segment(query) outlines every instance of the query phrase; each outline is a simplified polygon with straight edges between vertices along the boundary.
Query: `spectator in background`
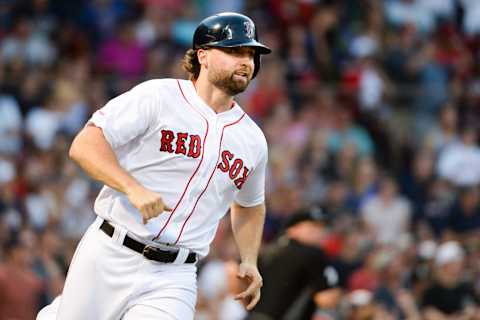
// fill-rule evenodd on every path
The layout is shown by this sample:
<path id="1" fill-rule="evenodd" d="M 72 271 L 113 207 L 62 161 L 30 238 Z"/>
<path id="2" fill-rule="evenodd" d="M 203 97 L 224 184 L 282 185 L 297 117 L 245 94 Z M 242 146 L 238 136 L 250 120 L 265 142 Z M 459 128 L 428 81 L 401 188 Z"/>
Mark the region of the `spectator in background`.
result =
<path id="1" fill-rule="evenodd" d="M 33 269 L 38 276 L 42 281 L 44 285 L 44 301 L 41 302 L 41 307 L 46 305 L 61 293 L 64 284 L 66 271 L 66 262 L 62 261 L 61 252 L 61 240 L 58 232 L 51 228 L 47 228 L 38 235 L 39 245 L 38 252 L 34 261 L 33 262 Z"/>
<path id="2" fill-rule="evenodd" d="M 395 180 L 390 177 L 385 177 L 380 181 L 378 193 L 369 199 L 361 206 L 360 210 L 362 219 L 369 232 L 375 239 L 375 241 L 381 245 L 395 245 L 399 238 L 407 236 L 411 220 L 411 205 L 409 201 L 398 194 L 398 188 Z"/>
<path id="3" fill-rule="evenodd" d="M 366 57 L 362 64 L 362 70 L 360 78 L 358 97 L 360 107 L 363 112 L 375 114 L 378 120 L 387 118 L 391 112 L 390 108 L 386 101 L 386 98 L 388 94 L 389 86 L 388 80 L 379 65 L 376 64 L 375 59 Z"/>
<path id="4" fill-rule="evenodd" d="M 421 4 L 422 0 L 393 0 L 391 1 L 387 1 L 385 7 L 385 14 L 390 23 L 396 26 L 400 26 L 408 24 L 412 24 L 423 33 L 429 33 L 435 28 L 435 18 L 431 11 Z"/>
<path id="5" fill-rule="evenodd" d="M 25 204 L 28 220 L 32 226 L 37 230 L 43 230 L 58 214 L 59 205 L 58 200 L 55 196 L 55 182 L 51 181 L 46 181 L 40 184 L 40 181 L 34 181 L 30 186 L 29 191 L 25 198 Z"/>
<path id="6" fill-rule="evenodd" d="M 384 272 L 382 272 L 380 285 L 374 293 L 374 297 L 375 299 L 393 319 L 421 320 L 421 316 L 416 304 L 415 299 L 412 292 L 408 290 L 405 280 L 411 271 L 411 267 L 408 263 L 408 259 L 406 259 L 406 255 L 398 250 L 393 250 L 388 259 Z"/>
<path id="7" fill-rule="evenodd" d="M 472 36 L 480 34 L 480 2 L 473 0 L 459 0 L 465 14 L 463 21 L 463 30 L 467 35 Z"/>
<path id="8" fill-rule="evenodd" d="M 76 7 L 75 17 L 82 30 L 87 33 L 90 39 L 95 43 L 111 36 L 114 32 L 117 21 L 121 19 L 125 15 L 132 9 L 127 5 L 127 1 L 123 0 L 95 0 L 86 2 L 81 5 Z"/>
<path id="9" fill-rule="evenodd" d="M 53 96 L 50 96 L 43 106 L 38 106 L 31 109 L 26 118 L 26 131 L 28 136 L 37 148 L 43 150 L 48 150 L 53 147 L 55 137 L 59 130 L 62 116 L 61 112 L 55 108 Z"/>
<path id="10" fill-rule="evenodd" d="M 12 234 L 5 246 L 6 260 L 0 264 L 0 319 L 7 319 L 29 320 L 34 319 L 40 305 L 40 298 L 44 288 L 40 279 L 36 274 L 31 271 L 32 259 L 35 251 L 33 246 L 35 239 L 30 239 L 28 229 L 21 232 Z"/>
<path id="11" fill-rule="evenodd" d="M 435 236 L 440 238 L 443 237 L 445 231 L 448 226 L 448 220 L 449 210 L 454 201 L 454 193 L 455 191 L 447 181 L 440 179 L 434 179 L 427 192 L 427 198 L 424 204 L 424 210 L 420 218 L 432 231 Z"/>
<path id="12" fill-rule="evenodd" d="M 448 70 L 447 66 L 438 61 L 438 43 L 432 38 L 427 38 L 422 44 L 422 48 L 419 49 L 416 54 L 411 57 L 407 67 L 415 79 L 417 91 L 414 103 L 415 109 L 415 128 L 418 135 L 423 135 L 427 129 L 431 127 L 435 120 L 433 115 L 437 113 L 442 105 L 448 100 L 449 93 L 448 82 Z"/>
<path id="13" fill-rule="evenodd" d="M 340 38 L 334 36 L 339 34 L 339 24 L 340 16 L 338 13 L 338 9 L 334 3 L 326 1 L 324 5 L 320 5 L 317 10 L 315 10 L 310 23 L 310 29 L 312 40 L 312 49 L 315 60 L 318 73 L 322 80 L 332 80 L 337 76 L 338 70 L 335 69 L 334 66 L 338 59 L 337 53 L 337 49 L 340 45 Z"/>
<path id="14" fill-rule="evenodd" d="M 368 199 L 375 194 L 377 187 L 377 180 L 378 172 L 376 164 L 373 159 L 369 158 L 362 159 L 355 165 L 353 173 L 354 174 L 349 195 L 347 198 L 347 205 L 354 215 L 359 214 L 359 210 Z"/>
<path id="15" fill-rule="evenodd" d="M 372 293 L 379 288 L 382 274 L 391 255 L 384 249 L 372 249 L 370 241 L 370 248 L 362 257 L 362 263 L 360 267 L 352 272 L 347 281 L 347 286 L 348 290 L 352 291 L 360 289 L 367 290 Z"/>
<path id="16" fill-rule="evenodd" d="M 425 320 L 452 319 L 471 319 L 476 320 L 480 314 L 480 300 L 478 295 L 474 290 L 470 282 L 464 278 L 464 270 L 465 252 L 458 242 L 451 241 L 446 242 L 439 246 L 435 258 L 435 275 L 436 281 L 425 291 L 422 301 L 422 306 L 423 316 Z"/>
<path id="17" fill-rule="evenodd" d="M 307 44 L 308 36 L 307 30 L 302 24 L 296 24 L 289 27 L 286 34 L 287 40 L 287 46 L 288 54 L 286 64 L 286 78 L 289 84 L 297 83 L 301 85 L 291 85 L 287 87 L 289 91 L 290 97 L 295 107 L 296 106 L 302 103 L 302 99 L 308 86 L 316 81 L 316 75 L 314 72 L 313 64 Z"/>
<path id="18" fill-rule="evenodd" d="M 14 155 L 21 151 L 22 143 L 22 120 L 20 108 L 16 100 L 13 96 L 5 95 L 0 95 L 0 154 Z"/>
<path id="19" fill-rule="evenodd" d="M 10 230 L 14 230 L 17 231 L 20 227 L 22 223 L 22 203 L 16 193 L 15 181 L 18 179 L 16 166 L 14 162 L 10 160 L 0 158 L 0 224 L 2 224 Z M 8 241 L 8 235 L 4 234 L 4 235 Z"/>
<path id="20" fill-rule="evenodd" d="M 408 64 L 411 60 L 412 56 L 416 54 L 419 35 L 414 25 L 410 24 L 407 24 L 395 30 L 397 31 L 390 35 L 391 39 L 388 39 L 392 42 L 384 49 L 387 51 L 385 55 L 386 60 L 384 66 L 387 72 L 396 85 L 395 89 L 400 101 L 410 103 L 413 95 L 412 75 L 408 67 Z"/>
<path id="21" fill-rule="evenodd" d="M 304 199 L 307 205 L 315 204 L 322 198 L 324 197 L 324 193 L 328 183 L 327 183 L 326 179 L 328 179 L 327 173 L 330 165 L 329 153 L 327 151 L 327 133 L 323 130 L 317 129 L 311 132 L 309 140 L 301 154 L 299 162 L 301 163 L 300 168 L 302 181 L 300 183 L 303 189 Z"/>
<path id="22" fill-rule="evenodd" d="M 22 2 L 20 5 L 18 10 L 27 16 L 32 23 L 32 27 L 35 32 L 39 32 L 49 34 L 57 27 L 57 17 L 53 13 L 51 9 L 51 1 L 45 0 L 36 0 L 31 3 Z"/>
<path id="23" fill-rule="evenodd" d="M 459 106 L 460 125 L 469 124 L 473 126 L 477 129 L 477 132 L 480 132 L 480 78 L 472 76 L 461 88 L 463 88 L 463 95 L 461 98 L 461 103 Z M 475 51 L 478 55 L 479 50 Z"/>
<path id="24" fill-rule="evenodd" d="M 63 168 L 63 181 L 59 182 L 59 187 L 61 190 L 60 208 L 61 212 L 59 217 L 62 236 L 69 239 L 79 239 L 89 226 L 94 220 L 95 216 L 89 208 L 84 204 L 94 200 L 96 195 L 95 189 L 85 177 L 80 175 L 74 164 L 71 162 L 65 162 Z"/>
<path id="25" fill-rule="evenodd" d="M 322 208 L 336 218 L 339 218 L 346 215 L 352 215 L 346 205 L 346 201 L 348 193 L 348 187 L 344 180 L 334 180 L 329 183 L 328 188 L 325 193 L 325 196 L 321 202 Z"/>
<path id="26" fill-rule="evenodd" d="M 412 207 L 412 220 L 416 221 L 424 216 L 425 205 L 428 199 L 429 191 L 434 180 L 435 158 L 432 152 L 425 150 L 418 150 L 414 157 L 412 165 L 407 167 L 402 173 L 399 180 L 402 193 L 411 201 Z"/>
<path id="27" fill-rule="evenodd" d="M 128 19 L 124 19 L 119 24 L 115 36 L 107 40 L 101 44 L 97 61 L 98 67 L 104 72 L 112 74 L 119 79 L 127 79 L 132 82 L 139 79 L 145 70 L 146 68 L 146 48 L 141 45 L 135 36 L 134 27 L 134 21 Z"/>
<path id="28" fill-rule="evenodd" d="M 51 75 L 38 69 L 34 69 L 25 77 L 26 70 L 20 68 L 16 69 L 14 68 L 8 72 L 8 77 L 4 85 L 6 86 L 5 91 L 8 92 L 16 98 L 20 106 L 23 119 L 25 122 L 25 117 L 30 111 L 34 107 L 42 106 L 46 99 L 51 94 L 52 80 Z"/>
<path id="29" fill-rule="evenodd" d="M 416 306 L 420 307 L 419 303 L 426 289 L 431 286 L 434 277 L 433 273 L 435 256 L 438 246 L 435 240 L 430 237 L 423 240 L 417 240 L 418 244 L 416 248 L 415 259 L 410 267 L 411 272 L 406 280 L 409 282 L 411 292 L 415 298 Z"/>
<path id="30" fill-rule="evenodd" d="M 466 238 L 470 235 L 480 232 L 480 192 L 477 186 L 473 186 L 460 189 L 457 200 L 451 208 L 449 212 L 448 221 L 448 228 L 456 234 L 457 238 L 461 239 L 462 237 Z"/>
<path id="31" fill-rule="evenodd" d="M 167 1 L 163 3 L 159 1 L 145 1 L 146 6 L 142 16 L 141 17 L 135 28 L 136 39 L 142 46 L 151 48 L 160 40 L 168 39 L 170 35 L 172 21 L 171 8 L 164 8 L 169 2 Z"/>
<path id="32" fill-rule="evenodd" d="M 11 63 L 16 60 L 27 65 L 48 65 L 54 62 L 56 55 L 56 50 L 52 43 L 51 44 L 48 38 L 48 34 L 33 29 L 30 20 L 25 16 L 19 16 L 15 22 L 11 34 L 3 40 L 0 46 L 0 58 L 5 61 Z"/>
<path id="33" fill-rule="evenodd" d="M 83 127 L 88 115 L 87 106 L 81 91 L 77 87 L 77 83 L 73 82 L 77 80 L 77 82 L 88 81 L 88 77 L 80 74 L 79 79 L 59 79 L 55 84 L 54 100 L 56 107 L 62 114 L 62 118 L 59 130 L 70 137 L 72 137 Z M 72 62 L 73 65 L 72 72 L 76 72 L 75 67 L 82 68 L 81 63 Z M 81 70 L 77 73 L 81 74 L 85 71 Z"/>
<path id="34" fill-rule="evenodd" d="M 451 145 L 440 154 L 438 161 L 438 168 L 437 168 L 439 176 L 447 180 L 456 186 L 470 186 L 480 184 L 480 148 L 477 144 L 478 135 L 474 127 L 470 126 L 467 126 L 462 129 L 459 142 Z"/>
<path id="35" fill-rule="evenodd" d="M 324 174 L 331 179 L 339 179 L 347 181 L 351 183 L 355 183 L 357 178 L 357 168 L 362 161 L 363 163 L 363 159 L 359 159 L 357 148 L 354 143 L 351 142 L 344 145 L 340 151 L 336 154 L 331 154 L 330 152 L 326 152 L 330 159 L 329 166 L 332 168 L 327 167 Z"/>
<path id="36" fill-rule="evenodd" d="M 256 79 L 256 83 L 253 84 L 253 88 L 248 90 L 248 101 L 246 105 L 248 107 L 248 111 L 255 120 L 262 122 L 275 111 L 276 106 L 286 102 L 286 94 L 282 89 L 284 86 L 284 65 L 277 59 L 271 59 L 269 60 L 265 59 L 267 63 L 262 63 L 262 71 Z"/>
<path id="37" fill-rule="evenodd" d="M 352 112 L 345 107 L 341 107 L 337 112 L 336 126 L 330 135 L 328 140 L 329 150 L 334 153 L 337 153 L 346 143 L 353 143 L 355 146 L 360 156 L 366 156 L 371 155 L 374 150 L 373 143 L 368 133 L 361 127 L 355 124 Z"/>
<path id="38" fill-rule="evenodd" d="M 54 84 L 45 100 L 43 105 L 36 106 L 29 111 L 25 121 L 26 131 L 34 143 L 36 147 L 42 150 L 49 150 L 54 147 L 55 140 L 59 132 L 64 132 L 71 137 L 82 128 L 87 116 L 87 107 L 80 93 L 74 86 L 72 82 L 65 80 L 57 80 Z"/>
<path id="39" fill-rule="evenodd" d="M 433 126 L 427 134 L 424 140 L 424 146 L 428 149 L 433 151 L 437 154 L 439 154 L 446 148 L 454 143 L 458 142 L 458 114 L 457 110 L 454 105 L 450 103 L 446 103 L 443 107 L 440 112 L 439 119 L 439 123 Z"/>
<path id="40" fill-rule="evenodd" d="M 348 280 L 355 271 L 361 268 L 364 260 L 366 251 L 370 245 L 369 239 L 367 237 L 361 230 L 359 226 L 352 224 L 351 228 L 347 229 L 343 235 L 341 250 L 335 258 L 334 265 L 339 274 L 340 283 L 341 287 L 348 287 Z"/>

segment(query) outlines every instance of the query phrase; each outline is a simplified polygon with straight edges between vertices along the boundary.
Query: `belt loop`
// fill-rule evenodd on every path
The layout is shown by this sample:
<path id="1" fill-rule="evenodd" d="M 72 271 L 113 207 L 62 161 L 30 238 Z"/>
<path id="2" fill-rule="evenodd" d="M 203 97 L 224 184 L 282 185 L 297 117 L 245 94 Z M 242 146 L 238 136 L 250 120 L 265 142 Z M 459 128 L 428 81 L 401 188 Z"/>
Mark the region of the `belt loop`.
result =
<path id="1" fill-rule="evenodd" d="M 102 224 L 105 220 L 99 216 L 98 215 L 92 224 L 91 227 L 98 230 Z"/>
<path id="2" fill-rule="evenodd" d="M 126 234 L 126 230 L 125 229 L 118 226 L 115 226 L 114 229 L 114 233 L 112 236 L 113 241 L 117 244 L 119 245 L 123 245 L 123 240 Z"/>
<path id="3" fill-rule="evenodd" d="M 180 247 L 179 249 L 178 247 L 178 253 L 176 258 L 173 264 L 181 264 L 185 263 L 186 260 L 189 254 L 189 250 L 185 248 Z"/>

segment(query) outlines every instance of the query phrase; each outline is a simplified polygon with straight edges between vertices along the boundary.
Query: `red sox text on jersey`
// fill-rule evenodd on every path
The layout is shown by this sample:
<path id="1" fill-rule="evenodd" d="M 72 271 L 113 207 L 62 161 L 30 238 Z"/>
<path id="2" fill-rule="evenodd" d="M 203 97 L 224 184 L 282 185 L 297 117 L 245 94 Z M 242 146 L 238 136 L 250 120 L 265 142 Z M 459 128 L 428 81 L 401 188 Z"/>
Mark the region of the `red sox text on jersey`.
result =
<path id="1" fill-rule="evenodd" d="M 184 155 L 191 158 L 198 158 L 201 153 L 202 143 L 200 135 L 194 135 L 182 132 L 175 133 L 171 130 L 161 130 L 160 151 Z M 247 179 L 250 171 L 244 164 L 244 161 L 240 158 L 235 158 L 234 154 L 228 150 L 224 150 L 221 154 L 222 161 L 216 167 L 228 175 L 238 189 L 240 190 Z"/>

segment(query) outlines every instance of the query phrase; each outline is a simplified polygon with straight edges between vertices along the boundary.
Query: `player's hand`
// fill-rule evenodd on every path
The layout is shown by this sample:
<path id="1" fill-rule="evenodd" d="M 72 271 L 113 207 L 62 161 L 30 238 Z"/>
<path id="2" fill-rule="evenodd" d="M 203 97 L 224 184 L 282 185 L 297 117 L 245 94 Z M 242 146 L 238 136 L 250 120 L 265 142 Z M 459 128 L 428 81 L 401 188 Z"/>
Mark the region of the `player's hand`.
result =
<path id="1" fill-rule="evenodd" d="M 156 217 L 165 211 L 173 211 L 164 202 L 161 196 L 157 193 L 140 186 L 133 188 L 127 192 L 127 196 L 130 202 L 140 211 L 143 218 L 143 223 L 146 224 L 149 219 Z"/>
<path id="2" fill-rule="evenodd" d="M 242 300 L 248 302 L 246 309 L 250 311 L 258 302 L 260 298 L 261 292 L 261 288 L 263 284 L 263 280 L 260 274 L 256 265 L 249 264 L 245 263 L 241 263 L 236 276 L 242 280 L 247 281 L 248 285 L 247 289 L 235 296 L 235 300 Z"/>

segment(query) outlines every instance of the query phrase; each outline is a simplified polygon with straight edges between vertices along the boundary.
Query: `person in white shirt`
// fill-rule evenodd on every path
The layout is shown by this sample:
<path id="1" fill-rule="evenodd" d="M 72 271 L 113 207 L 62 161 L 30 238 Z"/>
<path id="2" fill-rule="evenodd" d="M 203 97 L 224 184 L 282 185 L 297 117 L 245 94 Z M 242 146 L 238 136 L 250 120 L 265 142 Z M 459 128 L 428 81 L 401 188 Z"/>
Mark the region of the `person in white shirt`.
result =
<path id="1" fill-rule="evenodd" d="M 444 149 L 440 154 L 438 159 L 437 170 L 439 176 L 458 187 L 472 186 L 480 184 L 480 148 L 477 143 L 477 139 L 478 135 L 476 131 L 475 127 L 467 125 L 462 130 L 459 142 L 453 143 Z"/>
<path id="2" fill-rule="evenodd" d="M 23 126 L 21 113 L 19 104 L 14 97 L 8 95 L 0 94 L 0 154 L 7 155 L 14 155 L 20 152 L 22 145 L 22 126 Z"/>
<path id="3" fill-rule="evenodd" d="M 253 21 L 246 16 L 234 13 L 222 13 L 207 18 L 198 25 L 193 38 L 193 46 L 185 55 L 184 66 L 191 76 L 190 80 L 166 79 L 150 80 L 113 99 L 94 114 L 84 129 L 77 135 L 70 149 L 70 157 L 93 178 L 106 184 L 96 199 L 94 210 L 98 217 L 83 237 L 72 260 L 62 294 L 40 312 L 36 319 L 83 319 L 173 319 L 186 320 L 194 318 L 196 298 L 196 262 L 206 256 L 220 220 L 230 207 L 233 231 L 241 259 L 238 276 L 245 281 L 246 289 L 236 296 L 250 311 L 259 300 L 262 278 L 258 271 L 257 260 L 265 216 L 264 196 L 267 143 L 261 130 L 232 98 L 245 90 L 260 68 L 260 55 L 270 53 L 270 49 L 257 41 L 257 33 Z"/>
<path id="4" fill-rule="evenodd" d="M 372 233 L 375 239 L 379 244 L 386 245 L 394 245 L 399 243 L 399 239 L 404 238 L 408 235 L 408 228 L 411 221 L 411 203 L 406 199 L 398 194 L 398 187 L 394 179 L 390 177 L 383 177 L 380 183 L 378 194 L 367 200 L 361 208 L 361 217 L 367 227 Z"/>

